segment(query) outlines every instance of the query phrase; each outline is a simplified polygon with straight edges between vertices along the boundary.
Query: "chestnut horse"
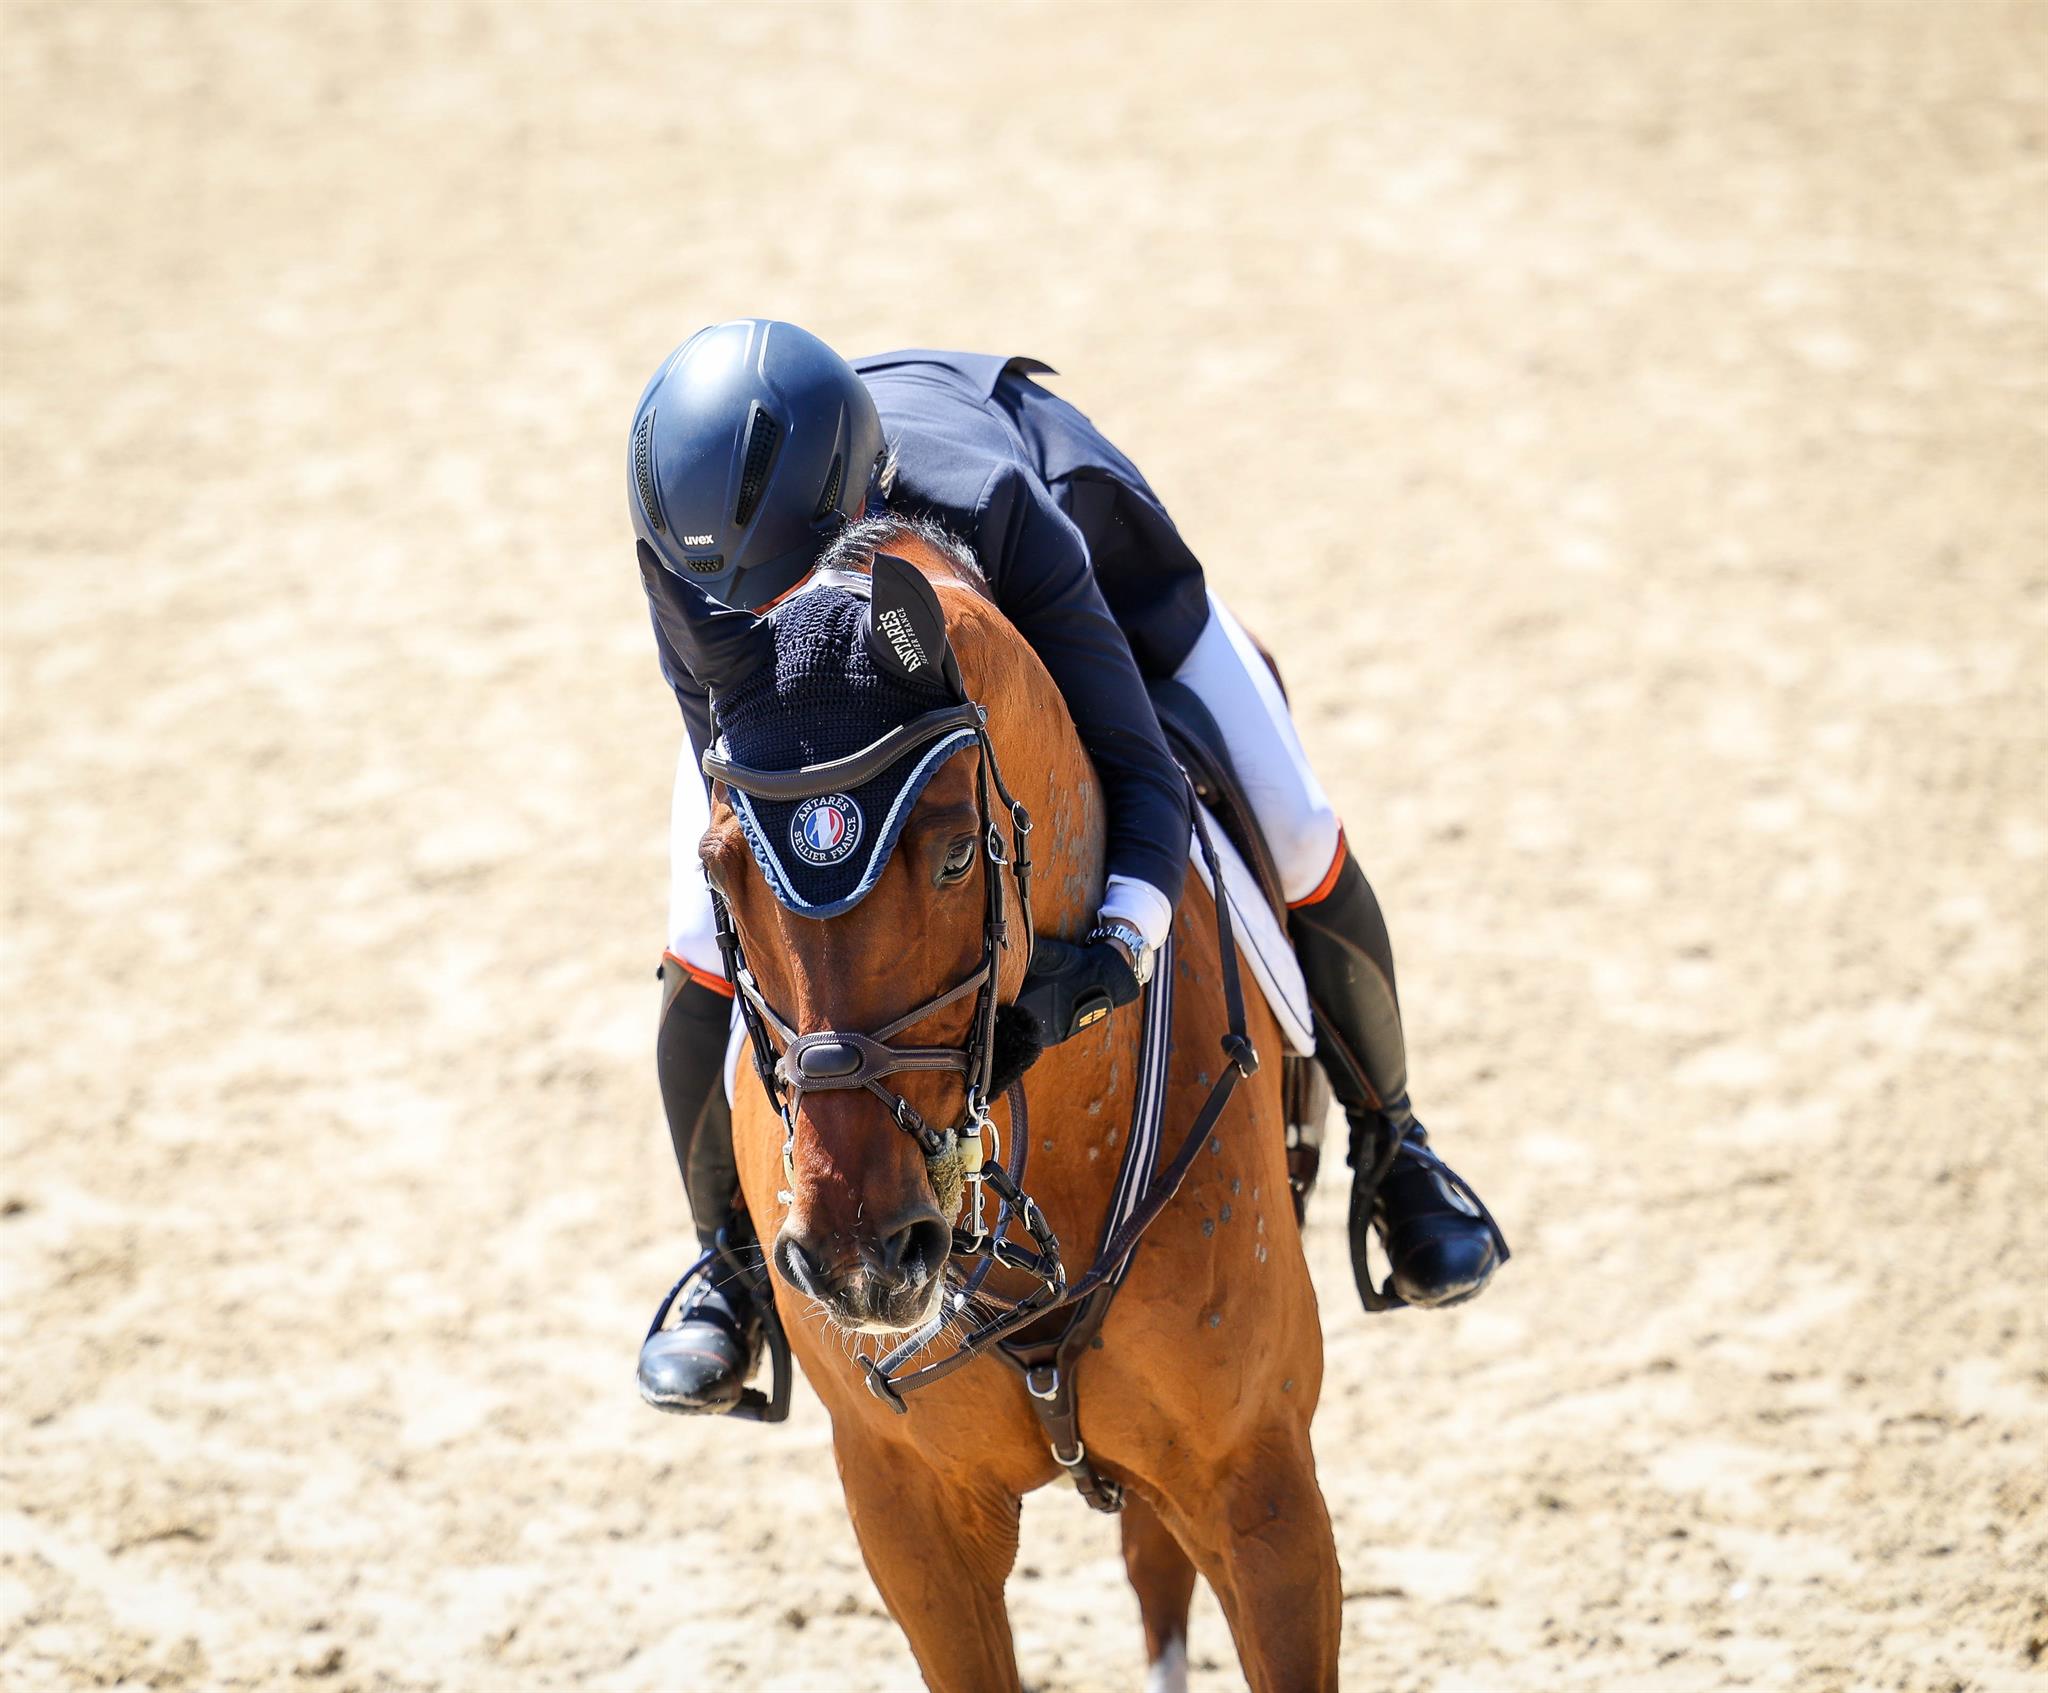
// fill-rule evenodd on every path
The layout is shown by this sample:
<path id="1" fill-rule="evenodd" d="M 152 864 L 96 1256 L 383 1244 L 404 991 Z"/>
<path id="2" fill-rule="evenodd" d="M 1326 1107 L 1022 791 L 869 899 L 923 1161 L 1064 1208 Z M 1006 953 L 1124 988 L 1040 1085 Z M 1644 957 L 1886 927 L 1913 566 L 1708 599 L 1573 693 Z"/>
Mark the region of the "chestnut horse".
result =
<path id="1" fill-rule="evenodd" d="M 1340 1627 L 1340 1572 L 1309 1439 L 1323 1371 L 1318 1313 L 1289 1193 L 1276 1022 L 1253 994 L 1245 1032 L 1267 1061 L 1236 1090 L 1177 1194 L 1148 1229 L 1078 1381 L 1082 1443 L 1097 1472 L 1123 1489 L 1122 1550 L 1141 1610 L 1153 1688 L 1183 1687 L 1188 1610 L 1197 1571 L 1218 1595 L 1250 1685 L 1260 1693 L 1335 1688 Z M 802 1092 L 786 1121 L 742 1070 L 733 1109 L 734 1146 L 747 1207 L 776 1264 L 774 1300 L 795 1357 L 829 1413 L 844 1496 L 870 1573 L 931 1688 L 949 1693 L 1020 1689 L 1003 1588 L 1018 1548 L 1021 1496 L 1062 1474 L 1018 1375 L 982 1358 L 929 1385 L 899 1414 L 867 1387 L 849 1352 L 886 1350 L 935 1311 L 940 1280 L 901 1274 L 906 1241 L 943 1266 L 945 1229 L 922 1149 L 870 1090 Z M 937 766 L 872 890 L 855 907 L 823 921 L 786 908 L 766 884 L 722 782 L 701 852 L 761 998 L 788 1031 L 879 1030 L 968 977 L 983 954 L 986 878 L 1004 873 L 983 851 L 977 783 L 986 746 L 1035 823 L 1037 932 L 1077 941 L 1104 891 L 1103 793 L 1053 680 L 965 564 L 908 527 L 887 545 L 932 584 L 966 697 L 984 708 L 987 741 Z M 1046 1220 L 1078 1256 L 1101 1243 L 1137 1084 L 1140 1007 L 1130 1006 L 1044 1053 L 1026 1075 L 1030 1189 Z M 1176 979 L 1163 1145 L 1172 1149 L 1211 1091 L 1227 1025 L 1218 927 L 1209 893 L 1191 876 L 1174 922 Z M 890 1086 L 930 1124 L 960 1121 L 963 1077 L 934 1071 L 892 1076 Z M 974 1006 L 957 998 L 904 1030 L 926 1048 L 967 1045 Z M 1028 945 L 998 951 L 998 997 L 1012 1000 L 1026 972 Z M 815 1269 L 807 1291 L 789 1285 L 791 1250 Z M 1009 1146 L 1010 1108 L 997 1099 L 991 1117 Z M 1015 1273 L 999 1270 L 989 1287 L 1021 1293 Z"/>

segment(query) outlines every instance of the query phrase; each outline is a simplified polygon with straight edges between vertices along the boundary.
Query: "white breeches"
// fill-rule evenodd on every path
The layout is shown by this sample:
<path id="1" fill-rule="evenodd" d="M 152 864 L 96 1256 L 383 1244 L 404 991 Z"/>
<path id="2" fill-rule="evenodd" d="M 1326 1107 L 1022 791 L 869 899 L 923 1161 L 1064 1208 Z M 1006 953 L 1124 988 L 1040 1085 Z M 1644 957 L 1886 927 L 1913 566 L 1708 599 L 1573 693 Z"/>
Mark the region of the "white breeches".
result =
<path id="1" fill-rule="evenodd" d="M 1275 861 L 1286 900 L 1300 902 L 1319 889 L 1335 865 L 1341 833 L 1337 816 L 1306 758 L 1280 690 L 1262 656 L 1225 605 L 1211 593 L 1211 618 L 1175 677 L 1199 697 L 1216 720 Z M 709 893 L 698 855 L 698 843 L 709 822 L 706 789 L 686 736 L 679 757 L 671 811 L 671 869 L 668 952 L 711 977 L 723 974 L 714 934 Z"/>
<path id="2" fill-rule="evenodd" d="M 1335 811 L 1308 762 L 1281 691 L 1263 656 L 1226 606 L 1212 593 L 1209 597 L 1211 619 L 1174 677 L 1202 700 L 1220 728 L 1234 766 L 1275 863 L 1284 899 L 1291 904 L 1304 900 L 1320 886 L 1334 866 L 1341 830 Z"/>
<path id="3" fill-rule="evenodd" d="M 670 849 L 671 865 L 667 953 L 696 970 L 722 979 L 725 967 L 716 941 L 710 893 L 699 855 L 699 844 L 709 825 L 709 804 L 706 786 L 687 734 L 683 736 L 672 795 Z"/>

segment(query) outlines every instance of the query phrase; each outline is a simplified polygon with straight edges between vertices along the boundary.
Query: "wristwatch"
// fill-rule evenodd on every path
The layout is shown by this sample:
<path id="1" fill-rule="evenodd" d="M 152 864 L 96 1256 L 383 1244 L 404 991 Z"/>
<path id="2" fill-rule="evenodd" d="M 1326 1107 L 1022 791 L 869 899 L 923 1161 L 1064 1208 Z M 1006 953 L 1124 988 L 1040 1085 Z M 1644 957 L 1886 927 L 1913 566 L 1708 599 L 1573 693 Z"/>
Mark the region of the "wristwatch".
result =
<path id="1" fill-rule="evenodd" d="M 1087 937 L 1087 941 L 1107 940 L 1117 945 L 1124 953 L 1136 980 L 1141 987 L 1148 983 L 1153 973 L 1156 950 L 1146 942 L 1143 933 L 1134 925 L 1117 917 L 1100 920 Z"/>

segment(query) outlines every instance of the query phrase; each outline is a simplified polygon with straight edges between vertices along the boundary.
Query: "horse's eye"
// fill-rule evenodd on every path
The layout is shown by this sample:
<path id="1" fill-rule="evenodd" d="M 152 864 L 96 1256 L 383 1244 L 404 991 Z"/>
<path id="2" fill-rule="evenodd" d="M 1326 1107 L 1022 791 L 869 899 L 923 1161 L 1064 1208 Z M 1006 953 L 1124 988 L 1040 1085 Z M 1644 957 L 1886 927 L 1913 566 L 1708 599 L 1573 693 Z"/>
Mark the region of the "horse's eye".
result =
<path id="1" fill-rule="evenodd" d="M 974 835 L 966 835 L 954 840 L 948 848 L 938 879 L 941 885 L 955 883 L 964 879 L 972 867 L 977 841 Z"/>

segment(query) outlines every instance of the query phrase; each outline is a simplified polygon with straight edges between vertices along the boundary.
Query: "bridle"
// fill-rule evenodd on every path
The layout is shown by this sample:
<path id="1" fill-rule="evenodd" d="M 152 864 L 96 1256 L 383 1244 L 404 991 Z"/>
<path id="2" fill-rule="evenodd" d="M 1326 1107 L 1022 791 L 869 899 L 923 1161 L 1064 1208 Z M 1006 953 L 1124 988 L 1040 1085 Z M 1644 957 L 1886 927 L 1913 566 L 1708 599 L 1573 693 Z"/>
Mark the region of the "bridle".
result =
<path id="1" fill-rule="evenodd" d="M 1171 954 L 1149 990 L 1137 1070 L 1156 1072 L 1162 1083 L 1135 1100 L 1113 1209 L 1092 1266 L 1070 1284 L 1056 1237 L 1022 1184 L 1029 1138 L 1022 1082 L 1009 1082 L 1010 1150 L 1005 1163 L 989 1108 L 996 1079 L 999 965 L 1012 940 L 1002 872 L 1015 884 L 1024 945 L 1032 945 L 1030 815 L 1005 784 L 982 706 L 965 699 L 913 719 L 846 757 L 787 771 L 742 766 L 715 747 L 701 761 L 707 776 L 747 795 L 782 802 L 860 786 L 913 752 L 970 734 L 980 750 L 975 796 L 987 887 L 981 961 L 959 981 L 870 1033 L 834 1029 L 800 1031 L 767 1000 L 749 966 L 727 901 L 712 891 L 716 932 L 727 974 L 734 984 L 756 1074 L 783 1122 L 784 1203 L 794 1186 L 795 1119 L 805 1093 L 863 1088 L 887 1106 L 896 1125 L 920 1144 L 936 1194 L 946 1193 L 948 1172 L 962 1180 L 967 1222 L 953 1224 L 947 1286 L 935 1314 L 881 1358 L 858 1358 L 871 1392 L 903 1414 L 905 1393 L 932 1384 L 991 1348 L 1020 1373 L 1051 1439 L 1053 1456 L 1097 1509 L 1116 1510 L 1121 1490 L 1095 1473 L 1078 1436 L 1072 1375 L 1077 1348 L 1096 1332 L 1145 1231 L 1176 1194 L 1241 1079 L 1256 1073 L 1260 1060 L 1248 1036 L 1236 945 L 1221 870 L 1198 805 L 1193 808 L 1195 838 L 1219 895 L 1214 904 L 1227 1030 L 1220 1041 L 1225 1062 L 1168 1162 L 1155 1169 L 1172 1019 Z M 966 1081 L 960 1120 L 938 1130 L 885 1081 L 898 1073 L 955 1072 Z M 908 1369 L 949 1323 L 964 1319 L 996 1267 L 1025 1273 L 1035 1285 L 1016 1300 L 982 1298 L 987 1315 L 963 1330 L 950 1353 Z M 977 996 L 966 1043 L 954 1048 L 893 1045 L 897 1034 L 970 994 Z M 788 1404 L 788 1346 L 764 1287 L 762 1300 L 776 1372 L 775 1394 L 752 1413 L 778 1421 Z M 1062 1308 L 1067 1320 L 1053 1340 L 1028 1343 L 1018 1332 Z M 997 802 L 1009 812 L 1010 844 L 997 821 Z M 1008 1238 L 1013 1222 L 1031 1238 L 1028 1248 Z M 984 1189 L 997 1195 L 998 1214 L 987 1219 Z M 720 1255 L 737 1268 L 738 1256 L 722 1245 Z"/>
<path id="2" fill-rule="evenodd" d="M 796 769 L 758 769 L 735 761 L 722 738 L 701 761 L 707 777 L 724 785 L 764 876 L 783 904 L 807 909 L 754 813 L 754 801 L 826 805 L 917 753 L 853 892 L 808 913 L 825 919 L 870 891 L 925 776 L 972 741 L 979 750 L 976 802 L 986 893 L 981 960 L 963 979 L 872 1031 L 800 1030 L 768 1001 L 749 965 L 728 901 L 712 890 L 715 930 L 759 1081 L 784 1124 L 785 1203 L 794 1184 L 795 1126 L 806 1093 L 861 1088 L 885 1105 L 900 1130 L 916 1139 L 941 1207 L 953 1213 L 950 1249 L 934 1314 L 880 1359 L 859 1358 L 870 1390 L 901 1414 L 908 1391 L 930 1385 L 989 1350 L 1020 1375 L 1056 1461 L 1097 1509 L 1117 1509 L 1121 1489 L 1092 1466 L 1079 1434 L 1075 1376 L 1148 1229 L 1177 1195 L 1204 1144 L 1221 1151 L 1213 1132 L 1239 1081 L 1257 1071 L 1220 864 L 1191 790 L 1194 835 L 1210 875 L 1226 1028 L 1219 1042 L 1225 1061 L 1165 1163 L 1163 1121 L 1174 1072 L 1174 941 L 1169 935 L 1144 992 L 1129 1126 L 1094 1261 L 1069 1282 L 1057 1239 L 1022 1183 L 1030 1138 L 1019 1062 L 1036 1044 L 1020 1037 L 1007 1057 L 998 997 L 1000 968 L 1013 940 L 1005 883 L 1014 884 L 1027 955 L 1033 944 L 1029 814 L 1004 784 L 984 710 L 967 696 L 932 586 L 912 563 L 878 552 L 872 560 L 872 592 L 886 591 L 886 609 L 872 599 L 862 633 L 884 674 L 910 683 L 938 676 L 951 698 L 843 757 Z M 669 574 L 643 542 L 640 569 L 661 630 L 711 696 L 714 722 L 724 682 L 744 683 L 778 656 L 766 618 L 719 604 L 687 579 Z M 764 1269 L 745 1252 L 737 1216 L 667 1294 L 648 1332 L 657 1334 L 682 1290 L 715 1262 L 754 1290 L 775 1375 L 772 1396 L 746 1388 L 731 1414 L 778 1422 L 788 1415 L 792 1355 Z M 888 1081 L 898 1073 L 958 1073 L 965 1099 L 957 1121 L 934 1128 Z M 965 1041 L 958 1046 L 897 1046 L 902 1031 L 972 995 L 975 1003 Z M 986 1299 L 979 1322 L 968 1322 L 983 1282 L 998 1266 L 1027 1275 L 1031 1290 L 1014 1300 Z M 1008 1158 L 1003 1160 L 989 1106 L 1000 1089 L 1010 1105 Z M 914 1359 L 955 1323 L 961 1331 L 952 1351 L 912 1367 Z M 986 1217 L 985 1191 L 997 1195 L 998 1215 Z M 997 806 L 1010 812 L 1007 842 Z"/>
<path id="3" fill-rule="evenodd" d="M 1012 942 L 1003 871 L 1014 884 L 1024 945 L 1032 940 L 1030 815 L 1005 784 L 981 706 L 965 701 L 921 714 L 844 758 L 777 772 L 742 765 L 714 748 L 701 761 L 707 777 L 764 800 L 787 801 L 860 786 L 912 754 L 956 735 L 971 734 L 980 752 L 975 794 L 981 852 L 987 864 L 981 959 L 962 979 L 870 1033 L 832 1028 L 801 1032 L 770 1003 L 749 967 L 728 904 L 714 889 L 712 900 L 718 945 L 737 994 L 755 1071 L 783 1123 L 784 1203 L 793 1187 L 797 1112 L 806 1093 L 864 1089 L 886 1105 L 896 1126 L 918 1142 L 938 1193 L 958 1177 L 968 1200 L 965 1225 L 953 1227 L 952 1256 L 983 1259 L 969 1279 L 973 1291 L 996 1263 L 1034 1277 L 1036 1289 L 963 1337 L 960 1350 L 971 1355 L 1061 1302 L 1067 1284 L 1058 1244 L 1037 1205 L 1020 1187 L 1026 1141 L 1022 1088 L 1010 1085 L 1012 1155 L 1008 1168 L 1000 1161 L 1001 1137 L 989 1111 L 996 1074 L 998 979 L 1001 961 Z M 957 1072 L 966 1084 L 961 1118 L 936 1129 L 885 1079 L 901 1073 Z M 893 1045 L 896 1035 L 972 994 L 976 1002 L 964 1046 Z M 1013 1216 L 1032 1239 L 1031 1250 L 1005 1238 Z M 1000 1212 L 992 1224 L 987 1218 L 985 1190 L 995 1192 Z M 1009 813 L 1009 842 L 997 820 L 996 803 Z M 862 1358 L 873 1385 L 877 1374 L 874 1361 Z"/>

